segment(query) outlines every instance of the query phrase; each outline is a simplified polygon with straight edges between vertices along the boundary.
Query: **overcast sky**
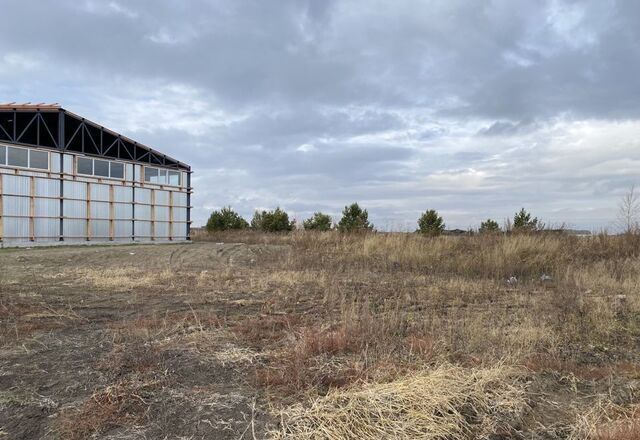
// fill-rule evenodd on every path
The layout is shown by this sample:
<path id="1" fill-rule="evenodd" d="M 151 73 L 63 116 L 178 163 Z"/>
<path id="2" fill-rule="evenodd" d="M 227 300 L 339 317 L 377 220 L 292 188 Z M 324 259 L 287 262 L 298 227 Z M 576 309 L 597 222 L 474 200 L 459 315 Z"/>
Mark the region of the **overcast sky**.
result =
<path id="1" fill-rule="evenodd" d="M 318 209 L 338 216 L 345 204 L 356 201 L 368 209 L 375 226 L 385 229 L 413 229 L 418 215 L 430 207 L 440 211 L 449 227 L 467 228 L 490 216 L 501 221 L 523 206 L 547 222 L 592 229 L 612 226 L 620 197 L 632 183 L 640 182 L 640 1 L 557 1 L 253 0 L 60 0 L 52 1 L 0 0 L 3 33 L 0 39 L 0 102 L 53 102 L 194 166 L 194 224 L 203 224 L 211 210 L 230 204 L 248 218 L 255 209 L 282 207 L 300 220 Z"/>

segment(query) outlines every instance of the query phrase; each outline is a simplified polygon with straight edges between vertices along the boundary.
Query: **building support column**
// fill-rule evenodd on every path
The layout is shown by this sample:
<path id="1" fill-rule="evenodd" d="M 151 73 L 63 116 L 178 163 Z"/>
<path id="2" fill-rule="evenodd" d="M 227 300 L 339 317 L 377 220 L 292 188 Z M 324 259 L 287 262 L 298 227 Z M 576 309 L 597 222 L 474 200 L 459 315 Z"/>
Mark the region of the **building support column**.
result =
<path id="1" fill-rule="evenodd" d="M 114 220 L 115 216 L 114 197 L 114 188 L 113 184 L 109 184 L 109 241 L 113 241 L 115 236 L 115 225 Z"/>
<path id="2" fill-rule="evenodd" d="M 150 199 L 151 203 L 150 207 L 151 225 L 151 239 L 153 242 L 156 238 L 156 221 L 155 211 L 156 197 L 155 189 L 151 189 L 151 194 Z"/>
<path id="3" fill-rule="evenodd" d="M 35 216 L 36 212 L 35 202 L 36 184 L 35 177 L 31 175 L 30 180 L 29 215 L 29 240 L 33 242 L 35 239 Z"/>
<path id="4" fill-rule="evenodd" d="M 135 241 L 136 236 L 135 231 L 135 218 L 136 214 L 135 210 L 136 200 L 136 195 L 135 190 L 136 188 L 135 177 L 132 185 L 131 198 L 132 202 L 131 203 L 131 237 L 132 241 Z M 135 170 L 135 167 L 132 168 Z"/>
<path id="5" fill-rule="evenodd" d="M 3 196 L 3 174 L 0 174 L 0 248 L 3 241 L 3 233 L 4 229 L 3 220 L 3 201 L 4 203 Z"/>
<path id="6" fill-rule="evenodd" d="M 86 232 L 85 236 L 87 241 L 91 241 L 91 188 L 91 184 L 87 181 L 86 188 Z"/>
<path id="7" fill-rule="evenodd" d="M 59 241 L 64 241 L 64 176 L 65 172 L 64 167 L 64 147 L 65 137 L 64 133 L 65 123 L 64 125 L 65 117 L 65 112 L 59 112 L 58 125 L 58 148 L 60 160 L 59 161 L 59 195 L 60 199 L 59 206 Z M 73 172 L 75 176 L 75 164 L 72 164 Z"/>
<path id="8" fill-rule="evenodd" d="M 186 238 L 189 242 L 191 239 L 191 194 L 192 190 L 191 185 L 191 175 L 192 171 L 190 169 L 187 173 L 187 201 L 186 222 L 187 220 L 186 226 L 187 230 L 186 231 Z"/>
<path id="9" fill-rule="evenodd" d="M 170 190 L 169 193 L 169 232 L 168 230 L 169 241 L 173 241 L 173 214 L 174 198 L 173 196 L 174 192 Z"/>

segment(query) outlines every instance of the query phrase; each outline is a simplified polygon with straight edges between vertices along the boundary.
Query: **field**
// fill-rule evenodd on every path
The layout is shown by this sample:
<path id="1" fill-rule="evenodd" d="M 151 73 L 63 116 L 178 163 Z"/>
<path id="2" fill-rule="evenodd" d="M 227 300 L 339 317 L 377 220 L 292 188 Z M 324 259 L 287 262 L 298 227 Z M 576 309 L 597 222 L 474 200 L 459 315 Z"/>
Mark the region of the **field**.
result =
<path id="1" fill-rule="evenodd" d="M 410 234 L 341 235 L 336 233 L 293 233 L 286 235 L 239 233 L 199 236 L 193 244 L 15 249 L 0 250 L 0 439 L 290 439 L 547 439 L 640 440 L 640 236 L 579 237 L 551 234 L 425 238 Z"/>

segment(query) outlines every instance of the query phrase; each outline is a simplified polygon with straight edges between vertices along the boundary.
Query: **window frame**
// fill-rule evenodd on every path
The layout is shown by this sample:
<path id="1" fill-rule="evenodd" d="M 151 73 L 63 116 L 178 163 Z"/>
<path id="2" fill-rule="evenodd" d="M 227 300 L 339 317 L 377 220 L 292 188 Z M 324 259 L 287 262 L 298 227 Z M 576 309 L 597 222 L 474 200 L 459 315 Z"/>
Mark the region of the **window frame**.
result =
<path id="1" fill-rule="evenodd" d="M 144 184 L 148 184 L 164 186 L 169 186 L 178 188 L 182 187 L 182 177 L 180 171 L 157 167 L 142 165 L 142 169 L 143 179 Z M 164 182 L 154 182 L 150 180 L 147 180 L 147 170 L 154 170 L 158 173 L 154 176 L 149 176 L 152 178 L 154 177 L 158 179 L 164 174 Z M 171 173 L 176 173 L 178 180 L 177 184 L 170 183 L 170 177 Z"/>
<path id="2" fill-rule="evenodd" d="M 126 180 L 126 175 L 127 175 L 125 163 L 123 162 L 116 161 L 105 159 L 90 157 L 79 155 L 75 155 L 74 167 L 75 169 L 75 174 L 80 176 L 97 178 L 98 179 L 110 179 L 122 181 Z M 78 164 L 80 160 L 86 160 L 91 161 L 91 174 L 81 173 L 78 169 Z M 107 162 L 107 168 L 108 176 L 98 175 L 95 173 L 96 169 L 96 161 Z M 122 177 L 113 177 L 111 171 L 112 167 L 110 166 L 114 163 L 118 164 L 122 166 Z"/>
<path id="3" fill-rule="evenodd" d="M 48 151 L 29 149 L 28 158 L 29 169 L 41 171 L 49 171 L 51 168 L 51 157 Z M 34 153 L 42 154 L 46 155 L 46 167 L 44 168 L 37 168 L 32 165 L 32 154 Z"/>
<path id="4" fill-rule="evenodd" d="M 110 162 L 109 160 L 99 159 L 93 159 L 93 175 L 94 177 L 103 178 L 110 178 Z M 106 171 L 106 175 L 104 174 L 98 174 L 97 171 L 98 167 L 102 167 L 103 165 L 107 168 L 103 171 Z M 104 170 L 99 170 L 102 171 Z"/>
<path id="5" fill-rule="evenodd" d="M 94 176 L 94 162 L 92 158 L 84 157 L 80 156 L 76 156 L 75 164 L 75 173 L 79 175 L 86 176 Z M 91 173 L 89 174 L 81 172 L 77 169 L 80 167 L 78 167 L 80 160 L 83 160 L 90 161 L 91 165 Z"/>
<path id="6" fill-rule="evenodd" d="M 50 172 L 51 168 L 51 160 L 50 151 L 19 146 L 7 145 L 0 145 L 0 148 L 4 149 L 4 154 L 2 154 L 2 160 L 0 160 L 0 166 L 15 168 L 37 172 Z M 26 166 L 13 164 L 9 163 L 9 155 L 11 150 L 26 151 L 27 164 Z M 47 162 L 47 168 L 32 167 L 31 162 L 31 158 L 32 152 L 43 154 L 46 154 Z"/>
<path id="7" fill-rule="evenodd" d="M 25 148 L 8 147 L 7 149 L 6 158 L 6 162 L 7 166 L 18 168 L 27 169 L 29 169 L 29 150 Z M 20 165 L 11 164 L 9 160 L 9 157 L 11 150 L 15 150 L 22 151 L 26 152 L 26 166 Z"/>
<path id="8" fill-rule="evenodd" d="M 4 150 L 4 154 L 0 153 L 0 166 L 31 170 L 35 172 L 51 172 L 51 151 L 44 149 L 38 149 L 19 146 L 7 145 L 0 145 L 0 151 Z M 74 154 L 74 171 L 76 175 L 104 179 L 110 179 L 124 181 L 127 177 L 127 164 L 135 166 L 139 164 L 123 161 L 117 161 Z M 144 184 L 148 184 L 181 188 L 183 184 L 182 171 L 160 167 L 148 166 L 141 163 L 143 178 L 142 180 Z M 22 150 L 27 152 L 27 166 L 17 165 L 13 165 L 9 163 L 9 153 L 11 149 Z M 47 160 L 47 168 L 35 168 L 31 166 L 31 152 L 46 154 Z M 97 159 L 108 163 L 109 176 L 100 176 L 95 174 L 95 162 Z M 91 161 L 91 174 L 82 173 L 78 171 L 78 164 L 79 160 L 86 160 Z M 146 169 L 155 170 L 157 174 L 153 177 L 160 179 L 161 175 L 165 180 L 162 182 L 152 182 L 146 180 Z M 120 166 L 122 170 L 122 177 L 114 177 L 112 174 L 112 164 L 116 164 Z M 172 177 L 177 178 L 177 182 L 172 184 Z"/>
<path id="9" fill-rule="evenodd" d="M 124 180 L 125 178 L 126 170 L 125 163 L 121 162 L 113 161 L 109 161 L 109 177 L 112 179 Z M 114 164 L 119 165 L 121 168 L 122 172 L 121 177 L 115 177 L 112 175 L 112 171 L 113 167 Z"/>
<path id="10" fill-rule="evenodd" d="M 142 169 L 143 175 L 143 179 L 144 183 L 154 184 L 158 184 L 158 183 L 151 180 L 153 177 L 158 178 L 159 176 L 159 169 L 155 167 L 148 167 L 143 165 L 143 171 Z M 149 181 L 147 178 L 147 170 L 154 171 L 155 171 L 155 175 L 149 175 Z"/>
<path id="11" fill-rule="evenodd" d="M 168 185 L 171 186 L 177 187 L 181 187 L 181 178 L 182 176 L 180 171 L 168 170 L 167 179 Z M 170 179 L 173 172 L 177 178 L 177 182 L 176 184 L 172 184 Z"/>

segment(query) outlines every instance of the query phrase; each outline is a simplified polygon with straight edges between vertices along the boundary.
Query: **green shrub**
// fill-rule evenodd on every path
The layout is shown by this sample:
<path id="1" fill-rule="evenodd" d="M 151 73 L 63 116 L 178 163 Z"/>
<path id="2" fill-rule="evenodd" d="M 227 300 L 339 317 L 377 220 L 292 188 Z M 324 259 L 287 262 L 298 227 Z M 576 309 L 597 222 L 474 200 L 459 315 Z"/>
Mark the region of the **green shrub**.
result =
<path id="1" fill-rule="evenodd" d="M 487 219 L 481 223 L 480 227 L 478 231 L 478 232 L 482 234 L 485 233 L 494 233 L 501 232 L 501 228 L 497 222 L 491 219 Z"/>
<path id="2" fill-rule="evenodd" d="M 513 221 L 513 227 L 514 231 L 533 231 L 538 230 L 543 228 L 542 224 L 537 218 L 532 218 L 531 214 L 522 208 L 519 212 L 515 213 Z"/>
<path id="3" fill-rule="evenodd" d="M 234 230 L 249 228 L 247 221 L 243 218 L 230 207 L 225 207 L 220 210 L 213 211 L 208 220 L 205 227 L 207 231 L 211 232 L 215 231 Z"/>
<path id="4" fill-rule="evenodd" d="M 368 213 L 366 209 L 361 209 L 357 203 L 355 203 L 345 207 L 342 213 L 342 217 L 338 224 L 338 230 L 341 232 L 364 232 L 373 230 L 373 225 L 368 222 Z"/>
<path id="5" fill-rule="evenodd" d="M 327 231 L 331 229 L 332 225 L 332 220 L 330 216 L 326 214 L 320 212 L 316 212 L 312 217 L 303 221 L 303 226 L 305 230 Z"/>
<path id="6" fill-rule="evenodd" d="M 272 211 L 256 211 L 251 222 L 251 228 L 257 230 L 267 232 L 273 232 L 290 231 L 294 229 L 295 225 L 295 220 L 290 221 L 287 213 L 278 207 Z"/>
<path id="7" fill-rule="evenodd" d="M 445 225 L 442 217 L 438 215 L 436 210 L 431 209 L 423 213 L 418 220 L 418 232 L 427 235 L 432 236 L 436 236 L 441 234 L 445 230 Z"/>

